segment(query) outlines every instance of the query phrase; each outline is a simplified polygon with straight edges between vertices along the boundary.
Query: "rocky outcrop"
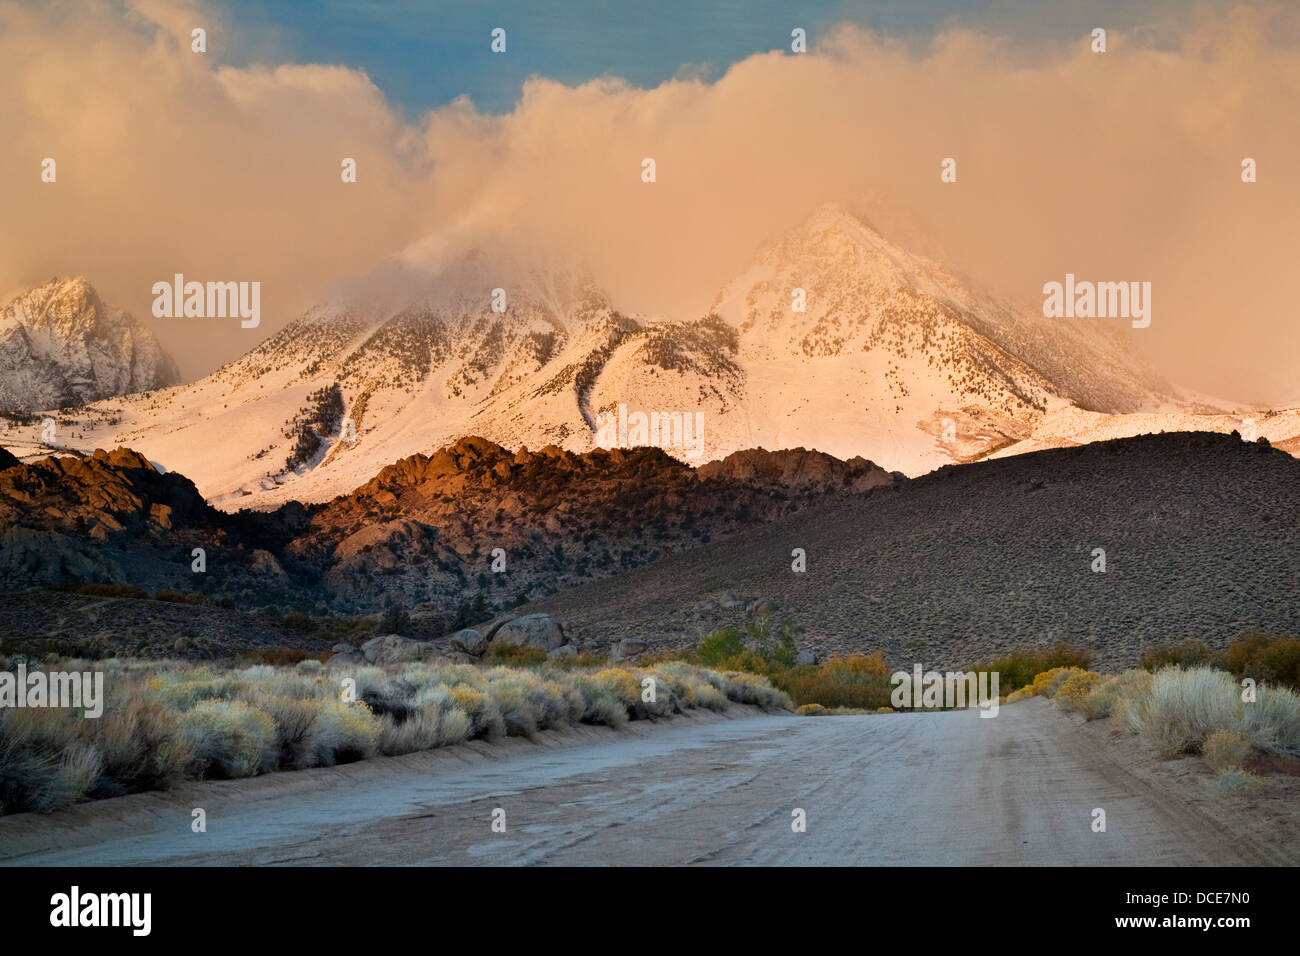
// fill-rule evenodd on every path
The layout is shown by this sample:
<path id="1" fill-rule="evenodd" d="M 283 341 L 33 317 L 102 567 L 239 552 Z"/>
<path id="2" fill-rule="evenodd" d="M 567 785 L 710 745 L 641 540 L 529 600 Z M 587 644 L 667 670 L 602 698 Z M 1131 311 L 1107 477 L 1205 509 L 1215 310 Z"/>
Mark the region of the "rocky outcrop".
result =
<path id="1" fill-rule="evenodd" d="M 498 608 L 522 594 L 567 587 L 645 563 L 757 523 L 773 520 L 831 495 L 848 495 L 892 481 L 888 474 L 860 458 L 849 464 L 816 452 L 764 452 L 694 469 L 652 447 L 573 453 L 554 446 L 510 451 L 480 437 L 467 437 L 430 455 L 418 454 L 393 463 L 350 494 L 311 509 L 307 528 L 290 545 L 295 554 L 323 568 L 330 592 L 367 607 L 382 602 L 383 592 L 400 601 L 433 590 L 449 609 L 479 591 Z"/>
<path id="2" fill-rule="evenodd" d="M 106 579 L 102 575 L 125 573 L 123 583 L 195 590 L 189 563 L 193 548 L 204 548 L 217 594 L 236 596 L 251 590 L 258 605 L 314 606 L 320 601 L 345 612 L 369 612 L 395 605 L 413 612 L 405 635 L 433 640 L 472 620 L 463 613 L 479 596 L 484 617 L 530 597 L 618 573 L 826 500 L 872 486 L 884 472 L 859 460 L 849 464 L 813 452 L 762 453 L 695 470 L 653 448 L 572 453 L 553 446 L 513 451 L 471 436 L 435 452 L 399 460 L 350 494 L 310 507 L 292 501 L 269 513 L 245 510 L 232 515 L 208 507 L 187 477 L 161 473 L 145 457 L 128 449 L 52 457 L 0 470 L 0 534 L 11 527 L 63 534 L 59 563 L 39 568 L 24 549 L 7 561 L 17 574 L 10 584 Z M 96 557 L 100 548 L 112 549 L 112 559 Z M 491 641 L 493 624 L 478 628 Z"/>
<path id="3" fill-rule="evenodd" d="M 800 448 L 771 451 L 760 448 L 738 451 L 719 461 L 708 462 L 697 469 L 700 478 L 722 478 L 745 481 L 756 481 L 789 489 L 813 491 L 843 491 L 858 492 L 893 483 L 895 479 L 890 473 L 862 457 L 857 457 L 843 461 L 825 453 Z"/>
<path id="4" fill-rule="evenodd" d="M 0 530 L 18 526 L 61 531 L 71 534 L 96 536 L 97 528 L 107 535 L 126 530 L 170 530 L 175 526 L 215 521 L 217 516 L 186 477 L 176 474 L 162 474 L 144 457 L 126 448 L 111 451 L 97 450 L 88 457 L 52 456 L 27 464 L 0 470 Z"/>

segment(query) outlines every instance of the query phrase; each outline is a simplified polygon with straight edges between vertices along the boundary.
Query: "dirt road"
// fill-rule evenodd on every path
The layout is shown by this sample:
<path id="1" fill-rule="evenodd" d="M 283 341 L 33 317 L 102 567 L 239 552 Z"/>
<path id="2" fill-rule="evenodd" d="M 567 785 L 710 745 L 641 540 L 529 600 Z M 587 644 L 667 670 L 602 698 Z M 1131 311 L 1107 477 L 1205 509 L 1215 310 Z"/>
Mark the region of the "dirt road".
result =
<path id="1" fill-rule="evenodd" d="M 970 712 L 828 718 L 747 716 L 740 719 L 686 718 L 617 732 L 595 727 L 546 735 L 541 744 L 514 740 L 228 783 L 192 784 L 166 795 L 138 795 L 77 807 L 56 815 L 0 818 L 0 862 L 11 864 L 759 864 L 856 865 L 1295 864 L 1297 837 L 1279 840 L 1234 824 L 1189 797 L 1205 788 L 1146 774 L 1081 726 L 1054 713 L 1044 701 L 1028 701 L 985 720 Z M 192 808 L 205 809 L 207 832 L 191 831 Z M 1093 808 L 1105 809 L 1106 832 L 1093 832 Z M 505 833 L 492 832 L 493 810 L 505 810 Z M 806 814 L 806 833 L 791 829 L 796 808 Z"/>

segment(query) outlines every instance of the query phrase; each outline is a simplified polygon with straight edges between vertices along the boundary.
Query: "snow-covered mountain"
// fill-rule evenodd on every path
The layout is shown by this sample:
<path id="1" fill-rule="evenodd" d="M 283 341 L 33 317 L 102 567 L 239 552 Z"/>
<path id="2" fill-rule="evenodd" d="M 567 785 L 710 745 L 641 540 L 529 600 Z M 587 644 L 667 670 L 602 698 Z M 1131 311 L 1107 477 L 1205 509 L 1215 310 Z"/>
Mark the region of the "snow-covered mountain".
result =
<path id="1" fill-rule="evenodd" d="M 52 409 L 175 384 L 179 378 L 175 366 L 160 347 L 152 332 L 120 309 L 105 305 L 85 277 L 55 278 L 14 298 L 0 313 L 0 410 L 26 412 Z"/>
<path id="2" fill-rule="evenodd" d="M 368 291 L 314 309 L 237 361 L 188 386 L 97 403 L 75 430 L 77 447 L 128 445 L 193 478 L 202 492 L 223 507 L 266 507 L 290 499 L 323 500 L 350 490 L 393 461 L 477 434 L 509 448 L 555 444 L 572 451 L 637 441 L 637 412 L 677 418 L 646 442 L 697 465 L 748 448 L 809 447 L 846 459 L 858 455 L 908 475 L 986 455 L 1031 439 L 1049 414 L 1074 408 L 1105 417 L 1156 411 L 1191 417 L 1197 409 L 1143 365 L 1114 322 L 1052 319 L 1004 304 L 933 261 L 910 254 L 838 206 L 826 206 L 793 231 L 762 248 L 746 272 L 725 284 L 710 308 L 688 321 L 655 320 L 620 310 L 594 280 L 578 269 L 475 252 L 421 275 L 412 256 L 396 257 L 357 287 Z M 684 421 L 701 427 L 699 448 L 674 428 Z"/>
<path id="3" fill-rule="evenodd" d="M 739 362 L 747 377 L 745 412 L 732 423 L 745 429 L 730 439 L 739 447 L 769 442 L 777 447 L 806 444 L 837 456 L 870 452 L 886 466 L 912 474 L 954 461 L 963 461 L 1028 436 L 1051 404 L 1066 402 L 1103 412 L 1128 412 L 1177 400 L 1174 389 L 1148 369 L 1112 324 L 1043 318 L 1037 313 L 1016 311 L 933 261 L 910 254 L 837 205 L 826 205 L 796 230 L 763 248 L 745 273 L 725 286 L 711 311 L 740 332 Z"/>

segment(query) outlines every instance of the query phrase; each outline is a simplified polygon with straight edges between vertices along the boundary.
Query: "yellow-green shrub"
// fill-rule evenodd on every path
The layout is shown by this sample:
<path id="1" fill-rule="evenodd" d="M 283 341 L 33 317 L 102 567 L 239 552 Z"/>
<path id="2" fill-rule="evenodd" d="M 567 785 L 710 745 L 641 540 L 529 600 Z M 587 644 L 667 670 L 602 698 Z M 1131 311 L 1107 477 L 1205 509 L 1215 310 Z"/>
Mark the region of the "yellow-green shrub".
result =
<path id="1" fill-rule="evenodd" d="M 376 753 L 381 727 L 379 721 L 363 701 L 349 702 L 334 699 L 320 700 L 314 739 L 318 763 L 324 766 L 364 759 Z"/>
<path id="2" fill-rule="evenodd" d="M 1035 676 L 1030 686 L 1034 695 L 1049 698 L 1053 697 L 1064 682 L 1074 675 L 1086 673 L 1083 668 L 1069 666 L 1071 667 L 1056 667 Z"/>
<path id="3" fill-rule="evenodd" d="M 1074 712 L 1080 710 L 1082 704 L 1092 691 L 1106 681 L 1106 676 L 1089 670 L 1081 673 L 1071 674 L 1061 684 L 1055 695 L 1054 699 L 1057 707 L 1064 712 Z"/>
<path id="4" fill-rule="evenodd" d="M 1208 765 L 1213 769 L 1220 772 L 1229 770 L 1240 769 L 1252 750 L 1250 744 L 1237 733 L 1220 730 L 1209 735 L 1202 746 L 1202 753 Z"/>
<path id="5" fill-rule="evenodd" d="M 180 725 L 182 733 L 193 745 L 196 774 L 201 777 L 234 778 L 247 777 L 274 769 L 276 757 L 275 723 L 269 715 L 240 701 L 218 699 L 200 701 L 182 715 Z"/>

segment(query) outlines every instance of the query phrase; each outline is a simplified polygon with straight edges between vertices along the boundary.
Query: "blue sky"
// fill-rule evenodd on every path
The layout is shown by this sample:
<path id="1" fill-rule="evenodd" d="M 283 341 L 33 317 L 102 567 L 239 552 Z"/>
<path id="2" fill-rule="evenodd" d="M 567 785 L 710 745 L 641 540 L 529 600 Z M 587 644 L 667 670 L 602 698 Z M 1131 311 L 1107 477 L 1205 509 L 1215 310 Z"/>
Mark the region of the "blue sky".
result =
<path id="1" fill-rule="evenodd" d="M 791 27 L 806 28 L 811 46 L 830 26 L 847 21 L 922 44 L 938 28 L 955 21 L 1028 42 L 1071 42 L 1097 25 L 1126 29 L 1188 0 L 1099 0 L 1095 3 L 1063 0 L 811 0 L 797 4 L 781 0 L 395 0 L 211 0 L 231 31 L 225 62 L 320 62 L 363 68 L 392 101 L 414 115 L 467 94 L 483 112 L 508 112 L 528 75 L 538 74 L 570 84 L 605 75 L 617 75 L 640 87 L 653 87 L 686 69 L 715 78 L 730 64 L 757 52 L 788 47 Z M 489 52 L 490 30 L 498 26 L 507 29 L 508 49 L 503 56 Z"/>

